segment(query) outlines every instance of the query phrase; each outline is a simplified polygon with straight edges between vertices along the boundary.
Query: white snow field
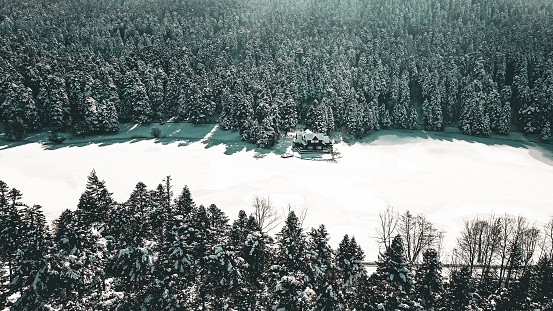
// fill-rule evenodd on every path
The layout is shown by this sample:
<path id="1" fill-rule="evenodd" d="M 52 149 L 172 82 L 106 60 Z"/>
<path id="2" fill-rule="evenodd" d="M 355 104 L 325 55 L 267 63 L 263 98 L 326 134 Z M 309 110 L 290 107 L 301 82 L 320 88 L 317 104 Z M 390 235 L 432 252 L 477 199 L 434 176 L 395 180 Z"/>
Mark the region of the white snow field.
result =
<path id="1" fill-rule="evenodd" d="M 403 135 L 398 132 L 383 132 L 371 140 L 351 145 L 341 143 L 337 145 L 343 156 L 337 163 L 303 160 L 296 158 L 283 159 L 279 155 L 270 153 L 260 158 L 252 148 L 228 154 L 228 145 L 206 144 L 212 133 L 222 131 L 209 128 L 200 134 L 206 137 L 184 145 L 177 143 L 161 143 L 152 139 L 109 144 L 101 146 L 97 144 L 49 149 L 38 143 L 0 149 L 0 179 L 23 192 L 24 203 L 42 205 L 49 221 L 53 221 L 64 209 L 75 209 L 80 195 L 84 190 L 88 175 L 94 168 L 119 203 L 125 201 L 139 180 L 153 190 L 167 174 L 172 176 L 175 197 L 186 183 L 189 187 L 196 203 L 207 205 L 215 202 L 233 221 L 241 208 L 250 213 L 252 196 L 256 194 L 269 195 L 278 210 L 283 212 L 288 202 L 298 210 L 308 207 L 309 213 L 303 225 L 308 229 L 324 222 L 331 236 L 331 244 L 336 247 L 344 234 L 354 235 L 364 250 L 368 261 L 377 260 L 378 246 L 373 237 L 379 221 L 378 213 L 389 204 L 398 210 L 424 214 L 441 229 L 446 231 L 445 248 L 451 250 L 460 231 L 463 219 L 490 213 L 522 215 L 540 225 L 553 216 L 553 158 L 550 151 L 537 147 L 515 147 L 499 144 L 493 145 L 454 139 L 441 139 Z"/>

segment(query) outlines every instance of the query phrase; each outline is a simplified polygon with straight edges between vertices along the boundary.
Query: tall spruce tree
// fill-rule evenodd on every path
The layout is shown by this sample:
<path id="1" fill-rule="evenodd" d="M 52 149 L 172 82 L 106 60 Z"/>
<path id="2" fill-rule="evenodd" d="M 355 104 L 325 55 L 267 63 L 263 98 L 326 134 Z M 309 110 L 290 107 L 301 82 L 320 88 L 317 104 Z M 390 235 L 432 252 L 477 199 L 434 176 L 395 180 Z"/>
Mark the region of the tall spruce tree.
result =
<path id="1" fill-rule="evenodd" d="M 308 273 L 307 250 L 306 237 L 295 213 L 292 210 L 288 215 L 283 227 L 277 235 L 277 254 L 275 260 L 275 264 L 272 268 L 273 277 L 274 279 L 271 299 L 276 309 L 283 308 L 286 310 L 299 310 L 307 307 L 310 303 L 306 292 L 309 282 Z"/>
<path id="2" fill-rule="evenodd" d="M 110 192 L 107 189 L 104 181 L 100 181 L 94 169 L 88 177 L 86 188 L 81 196 L 77 207 L 81 225 L 86 228 L 96 223 L 104 223 L 108 218 L 108 216 L 115 203 Z"/>
<path id="3" fill-rule="evenodd" d="M 436 249 L 427 249 L 423 254 L 423 262 L 417 267 L 416 276 L 416 291 L 417 295 L 421 300 L 421 304 L 425 307 L 430 309 L 434 307 L 439 300 L 443 292 L 442 279 L 442 272 Z"/>

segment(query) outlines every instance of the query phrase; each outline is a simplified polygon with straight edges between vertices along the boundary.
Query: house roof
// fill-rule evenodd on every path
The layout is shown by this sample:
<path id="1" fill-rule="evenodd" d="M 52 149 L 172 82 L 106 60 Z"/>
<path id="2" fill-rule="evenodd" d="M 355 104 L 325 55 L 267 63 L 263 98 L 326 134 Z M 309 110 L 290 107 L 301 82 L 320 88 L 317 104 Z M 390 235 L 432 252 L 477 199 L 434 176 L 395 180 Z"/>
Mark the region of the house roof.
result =
<path id="1" fill-rule="evenodd" d="M 294 143 L 301 143 L 306 144 L 307 141 L 317 140 L 321 141 L 325 144 L 330 144 L 331 142 L 328 136 L 327 136 L 322 133 L 314 133 L 308 130 L 304 131 L 298 131 L 296 132 L 296 136 L 294 140 Z"/>

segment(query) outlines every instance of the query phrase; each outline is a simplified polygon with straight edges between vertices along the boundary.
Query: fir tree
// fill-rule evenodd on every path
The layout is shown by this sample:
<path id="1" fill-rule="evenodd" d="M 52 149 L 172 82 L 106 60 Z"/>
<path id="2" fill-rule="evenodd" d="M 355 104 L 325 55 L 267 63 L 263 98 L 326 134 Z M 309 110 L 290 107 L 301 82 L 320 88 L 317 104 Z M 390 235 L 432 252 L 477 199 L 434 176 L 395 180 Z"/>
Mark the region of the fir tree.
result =
<path id="1" fill-rule="evenodd" d="M 9 280 L 13 282 L 15 275 L 15 270 L 19 263 L 17 255 L 21 245 L 24 233 L 24 225 L 20 208 L 24 205 L 20 202 L 22 195 L 16 188 L 11 188 L 7 193 L 5 200 L 6 202 L 0 208 L 0 251 L 1 249 L 0 259 L 7 261 Z M 7 186 L 3 183 L 3 191 L 7 190 Z"/>
<path id="2" fill-rule="evenodd" d="M 472 287 L 472 279 L 468 267 L 464 266 L 460 270 L 456 270 L 452 272 L 451 278 L 448 285 L 447 296 L 447 300 L 445 301 L 446 307 L 452 310 L 465 310 L 467 306 L 471 303 L 471 297 L 473 292 Z"/>
<path id="3" fill-rule="evenodd" d="M 101 223 L 107 220 L 110 210 L 115 203 L 111 195 L 112 195 L 107 189 L 104 181 L 100 181 L 96 174 L 95 170 L 93 170 L 88 177 L 85 193 L 84 191 L 81 196 L 77 207 L 79 211 L 80 223 L 86 228 L 95 223 Z"/>
<path id="4" fill-rule="evenodd" d="M 338 272 L 334 260 L 334 253 L 332 249 L 328 244 L 329 236 L 324 225 L 320 225 L 318 229 L 312 229 L 309 235 L 308 245 L 309 249 L 309 254 L 308 258 L 309 262 L 310 270 L 309 278 L 316 298 L 314 302 L 314 310 L 340 310 L 343 306 L 341 302 L 342 296 L 338 276 Z"/>
<path id="5" fill-rule="evenodd" d="M 357 138 L 361 138 L 364 133 L 364 122 L 363 108 L 355 98 L 349 104 L 346 110 L 343 122 L 347 129 L 349 133 L 353 135 Z"/>
<path id="6" fill-rule="evenodd" d="M 175 214 L 178 215 L 182 215 L 183 217 L 187 217 L 194 209 L 195 208 L 195 204 L 191 196 L 190 190 L 189 189 L 187 185 L 185 185 L 182 190 L 181 194 L 175 199 Z"/>
<path id="7" fill-rule="evenodd" d="M 417 129 L 418 123 L 418 114 L 416 108 L 413 106 L 412 105 L 409 111 L 408 128 L 412 130 L 413 130 Z"/>
<path id="8" fill-rule="evenodd" d="M 511 106 L 509 102 L 505 102 L 502 107 L 500 115 L 497 126 L 497 132 L 501 134 L 506 135 L 510 132 L 511 116 Z"/>
<path id="9" fill-rule="evenodd" d="M 376 274 L 378 279 L 383 280 L 388 282 L 398 289 L 407 291 L 410 290 L 414 282 L 411 278 L 404 255 L 403 242 L 401 236 L 397 235 L 393 240 L 389 248 L 387 248 L 384 254 L 379 255 L 379 257 Z"/>
<path id="10" fill-rule="evenodd" d="M 365 257 L 363 252 L 353 236 L 350 240 L 347 234 L 345 235 L 338 248 L 336 256 L 336 264 L 341 280 L 342 292 L 344 296 L 344 307 L 347 309 L 353 309 L 360 299 L 357 294 L 358 293 L 359 281 L 365 279 L 366 273 L 362 263 Z"/>
<path id="11" fill-rule="evenodd" d="M 423 262 L 417 267 L 416 276 L 416 292 L 421 301 L 422 305 L 427 308 L 433 308 L 440 299 L 443 290 L 442 285 L 442 273 L 436 250 L 432 249 L 427 249 L 423 254 Z"/>
<path id="12" fill-rule="evenodd" d="M 540 140 L 543 141 L 549 141 L 551 137 L 551 125 L 549 121 L 544 125 L 544 126 L 541 131 L 539 137 Z"/>
<path id="13" fill-rule="evenodd" d="M 308 270 L 306 242 L 306 237 L 295 214 L 292 210 L 288 216 L 282 229 L 277 236 L 278 251 L 275 260 L 276 265 L 272 267 L 272 272 L 274 276 L 274 287 L 271 292 L 273 304 L 277 309 L 282 308 L 285 310 L 296 310 L 307 307 L 308 301 L 306 294 L 309 280 L 307 272 Z"/>

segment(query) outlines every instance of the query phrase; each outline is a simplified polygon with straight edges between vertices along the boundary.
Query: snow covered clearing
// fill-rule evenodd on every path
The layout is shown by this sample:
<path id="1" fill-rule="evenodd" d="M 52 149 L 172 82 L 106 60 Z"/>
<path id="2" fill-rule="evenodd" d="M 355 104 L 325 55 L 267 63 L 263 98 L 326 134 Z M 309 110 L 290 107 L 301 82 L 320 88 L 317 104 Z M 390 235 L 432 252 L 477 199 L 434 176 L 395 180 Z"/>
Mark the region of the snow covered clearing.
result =
<path id="1" fill-rule="evenodd" d="M 450 250 L 460 232 L 463 219 L 489 213 L 522 215 L 539 225 L 553 215 L 551 189 L 553 185 L 553 160 L 549 151 L 536 147 L 524 148 L 498 144 L 492 145 L 453 139 L 440 139 L 411 136 L 395 132 L 384 133 L 368 142 L 349 145 L 342 142 L 336 146 L 344 156 L 337 163 L 301 160 L 296 158 L 282 159 L 279 154 L 268 153 L 261 157 L 256 151 L 239 144 L 214 142 L 227 134 L 211 125 L 186 145 L 178 141 L 161 143 L 153 139 L 103 145 L 91 144 L 78 147 L 66 147 L 49 150 L 38 142 L 0 150 L 0 179 L 23 192 L 23 201 L 29 204 L 41 204 L 49 221 L 53 221 L 65 208 L 75 209 L 80 195 L 84 190 L 87 177 L 93 167 L 119 203 L 125 201 L 138 181 L 146 183 L 153 190 L 167 174 L 172 176 L 175 196 L 179 194 L 184 184 L 188 185 L 197 204 L 216 204 L 233 220 L 241 209 L 252 212 L 251 201 L 255 194 L 269 195 L 277 209 L 283 213 L 288 203 L 298 210 L 309 208 L 304 224 L 305 229 L 324 223 L 332 237 L 331 243 L 335 248 L 344 234 L 354 235 L 364 250 L 369 261 L 376 260 L 379 248 L 373 238 L 379 221 L 378 213 L 388 204 L 401 211 L 409 210 L 414 213 L 423 213 L 441 229 L 446 231 L 445 247 Z"/>

